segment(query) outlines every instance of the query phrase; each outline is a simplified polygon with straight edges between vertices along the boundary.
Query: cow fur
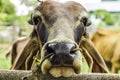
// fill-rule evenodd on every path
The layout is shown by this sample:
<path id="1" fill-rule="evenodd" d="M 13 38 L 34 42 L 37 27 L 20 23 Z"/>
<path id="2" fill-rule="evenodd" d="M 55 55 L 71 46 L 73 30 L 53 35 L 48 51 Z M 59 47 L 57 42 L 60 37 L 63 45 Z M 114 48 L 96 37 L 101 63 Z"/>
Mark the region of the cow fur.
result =
<path id="1" fill-rule="evenodd" d="M 118 71 L 120 68 L 120 51 L 119 53 L 120 47 L 119 48 L 120 44 L 120 41 L 119 43 L 120 37 L 120 32 L 117 30 L 105 29 L 101 28 L 103 29 L 98 29 L 91 37 L 91 39 L 94 44 L 99 51 L 106 63 L 110 70 L 114 73 L 118 73 Z"/>

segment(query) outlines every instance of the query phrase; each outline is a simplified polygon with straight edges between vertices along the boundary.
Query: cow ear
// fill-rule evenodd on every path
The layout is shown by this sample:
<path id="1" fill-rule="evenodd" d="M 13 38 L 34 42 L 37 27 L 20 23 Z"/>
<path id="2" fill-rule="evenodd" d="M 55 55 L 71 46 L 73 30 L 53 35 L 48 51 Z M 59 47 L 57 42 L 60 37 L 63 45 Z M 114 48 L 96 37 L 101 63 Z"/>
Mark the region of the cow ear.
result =
<path id="1" fill-rule="evenodd" d="M 91 56 L 88 52 L 84 47 L 80 47 L 82 48 L 82 53 L 89 67 L 89 72 L 92 72 L 93 64 L 93 60 Z"/>
<path id="2" fill-rule="evenodd" d="M 29 24 L 33 25 L 32 19 L 29 19 L 28 22 Z"/>
<path id="3" fill-rule="evenodd" d="M 102 57 L 98 51 L 94 46 L 94 45 L 91 41 L 90 39 L 82 37 L 81 43 L 80 46 L 87 50 L 88 54 L 89 53 L 93 60 L 93 66 L 92 71 L 95 72 L 108 73 L 108 70 L 104 61 Z"/>
<path id="4" fill-rule="evenodd" d="M 84 26 L 88 26 L 91 25 L 91 21 L 86 17 L 84 17 L 80 20 L 81 24 L 82 22 Z"/>
<path id="5" fill-rule="evenodd" d="M 31 16 L 29 20 L 28 21 L 29 24 L 32 25 L 34 24 L 32 20 L 32 13 Z"/>

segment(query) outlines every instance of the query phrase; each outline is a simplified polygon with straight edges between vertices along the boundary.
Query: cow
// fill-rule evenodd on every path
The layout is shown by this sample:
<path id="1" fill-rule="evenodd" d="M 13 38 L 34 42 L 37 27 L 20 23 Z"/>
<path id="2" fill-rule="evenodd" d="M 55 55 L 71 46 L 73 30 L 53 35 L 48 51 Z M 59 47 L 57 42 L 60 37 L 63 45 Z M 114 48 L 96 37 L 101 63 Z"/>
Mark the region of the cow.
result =
<path id="1" fill-rule="evenodd" d="M 20 55 L 22 55 L 22 52 L 25 47 L 27 44 L 29 40 L 29 38 L 27 37 L 21 37 L 19 38 L 13 42 L 13 44 L 7 52 L 6 57 L 7 58 L 11 56 L 11 69 L 10 67 L 11 71 L 14 65 L 13 63 L 16 63 L 14 62 L 18 60 Z M 23 65 L 16 70 L 30 70 L 31 68 L 31 66 L 33 62 L 33 58 L 32 57 L 29 64 L 28 64 L 25 66 L 25 65 L 21 64 Z M 31 55 L 28 56 L 33 56 L 31 57 L 35 56 L 38 50 L 38 48 L 34 48 L 34 51 L 31 51 Z M 33 43 L 32 44 L 36 46 L 37 45 L 33 40 Z M 26 67 L 26 66 L 28 65 L 28 67 Z M 33 52 L 33 53 L 32 54 L 32 52 Z"/>
<path id="2" fill-rule="evenodd" d="M 94 44 L 98 50 L 105 61 L 110 71 L 111 69 L 111 72 L 116 73 L 118 73 L 118 71 L 120 68 L 120 50 L 119 52 L 120 48 L 120 41 L 119 43 L 120 37 L 120 31 L 118 30 L 114 30 L 102 28 L 101 28 L 97 30 L 96 31 L 91 37 L 91 39 Z"/>
<path id="3" fill-rule="evenodd" d="M 90 68 L 90 72 L 95 72 L 108 73 L 108 71 L 105 63 L 103 59 L 89 38 L 87 33 L 86 31 L 86 27 L 90 25 L 90 22 L 88 18 L 88 14 L 85 8 L 79 3 L 73 1 L 69 1 L 65 3 L 61 3 L 56 1 L 50 0 L 45 0 L 47 1 L 42 1 L 35 9 L 32 14 L 30 20 L 29 19 L 28 23 L 34 26 L 34 28 L 30 35 L 27 39 L 27 41 L 24 45 L 24 46 L 20 52 L 20 55 L 16 57 L 11 68 L 11 70 L 20 70 L 18 69 L 27 70 L 32 69 L 36 74 L 40 73 L 45 74 L 50 74 L 54 77 L 69 77 L 74 74 L 78 74 L 81 72 L 82 62 L 82 55 L 84 56 Z M 21 42 L 17 44 L 22 44 L 22 42 Z"/>
<path id="4" fill-rule="evenodd" d="M 6 57 L 7 59 L 10 55 L 11 57 L 11 66 L 13 64 L 16 59 L 16 57 L 20 56 L 21 54 L 21 52 L 24 48 L 27 43 L 28 39 L 27 37 L 21 37 L 19 38 L 13 42 L 13 44 L 9 49 L 7 52 Z"/>

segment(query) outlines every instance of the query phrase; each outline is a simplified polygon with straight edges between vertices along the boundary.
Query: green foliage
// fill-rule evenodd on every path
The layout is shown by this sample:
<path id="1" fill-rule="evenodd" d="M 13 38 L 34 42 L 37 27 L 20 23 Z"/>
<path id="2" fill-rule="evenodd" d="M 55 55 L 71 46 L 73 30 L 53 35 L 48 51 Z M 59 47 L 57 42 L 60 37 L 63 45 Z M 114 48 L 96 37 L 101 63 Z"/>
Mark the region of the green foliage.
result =
<path id="1" fill-rule="evenodd" d="M 23 24 L 22 25 L 29 23 L 28 22 L 28 20 L 30 16 L 26 15 L 21 15 L 23 16 L 18 16 L 16 17 L 16 21 L 20 23 L 19 25 Z"/>
<path id="2" fill-rule="evenodd" d="M 0 69 L 10 69 L 11 62 L 10 58 L 8 59 L 5 58 L 6 52 L 7 54 L 6 50 L 0 49 Z"/>
<path id="3" fill-rule="evenodd" d="M 1 0 L 0 3 L 0 12 L 10 14 L 15 14 L 15 9 L 13 4 L 8 0 Z"/>
<path id="4" fill-rule="evenodd" d="M 21 2 L 21 4 L 25 4 L 27 6 L 31 6 L 29 7 L 34 6 L 39 2 L 37 0 L 20 0 Z"/>
<path id="5" fill-rule="evenodd" d="M 7 18 L 7 14 L 5 13 L 0 13 L 0 20 L 2 21 L 6 20 L 4 19 Z"/>
<path id="6" fill-rule="evenodd" d="M 98 10 L 94 11 L 94 15 L 97 16 L 95 17 L 101 19 L 101 21 L 106 23 L 106 25 L 114 25 L 115 23 L 114 24 L 114 19 L 112 15 L 108 12 L 104 10 Z"/>
<path id="7" fill-rule="evenodd" d="M 120 13 L 113 13 L 112 15 L 113 17 L 113 21 L 114 19 L 115 25 L 116 25 L 120 26 Z"/>
<path id="8" fill-rule="evenodd" d="M 8 0 L 0 0 L 0 17 L 1 15 L 0 20 L 0 25 L 11 25 L 13 22 L 16 15 L 15 8 L 13 4 Z"/>

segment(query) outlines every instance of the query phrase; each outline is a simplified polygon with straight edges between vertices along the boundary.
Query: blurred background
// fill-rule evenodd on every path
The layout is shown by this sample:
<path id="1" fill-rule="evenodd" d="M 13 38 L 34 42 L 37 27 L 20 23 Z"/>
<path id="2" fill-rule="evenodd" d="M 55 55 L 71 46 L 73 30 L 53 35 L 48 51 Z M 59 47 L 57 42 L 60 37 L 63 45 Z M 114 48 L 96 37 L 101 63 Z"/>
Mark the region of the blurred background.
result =
<path id="1" fill-rule="evenodd" d="M 29 36 L 30 33 L 33 27 L 27 23 L 35 6 L 36 6 L 40 3 L 36 0 L 0 0 L 0 69 L 9 69 L 10 67 L 11 61 L 10 63 L 10 58 L 8 58 L 6 59 L 5 55 L 9 50 L 13 42 L 19 37 L 24 37 Z M 88 32 L 91 34 L 92 34 L 97 30 L 95 29 L 102 28 L 108 28 L 115 29 L 119 30 L 120 28 L 120 0 L 72 0 L 78 2 L 79 2 L 88 10 L 90 19 L 92 21 L 92 25 L 88 28 Z M 56 0 L 62 2 L 68 1 L 70 0 Z"/>

